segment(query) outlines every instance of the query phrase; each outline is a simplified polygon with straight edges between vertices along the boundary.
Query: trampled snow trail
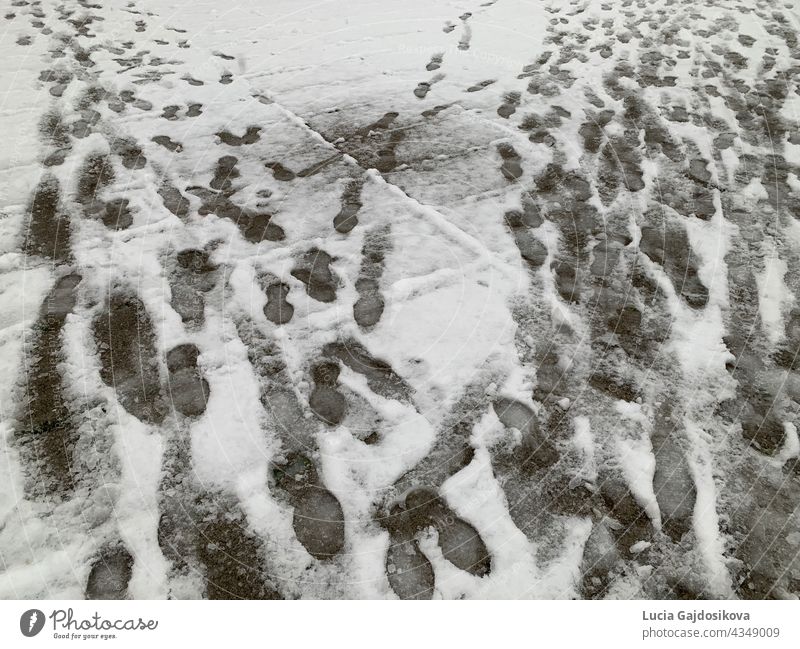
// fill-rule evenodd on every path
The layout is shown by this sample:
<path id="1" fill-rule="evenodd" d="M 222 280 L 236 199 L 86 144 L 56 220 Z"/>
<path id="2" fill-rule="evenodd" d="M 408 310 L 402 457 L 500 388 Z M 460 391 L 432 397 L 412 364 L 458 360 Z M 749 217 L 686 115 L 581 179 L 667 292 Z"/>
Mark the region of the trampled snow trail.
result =
<path id="1" fill-rule="evenodd" d="M 3 411 L 0 516 L 0 597 L 197 598 L 797 597 L 800 592 L 800 446 L 796 427 L 800 338 L 800 181 L 798 13 L 791 3 L 656 2 L 458 1 L 435 9 L 422 2 L 296 4 L 289 1 L 213 3 L 16 0 L 4 15 L 7 91 L 2 111 L 11 145 L 3 157 L 0 298 L 6 310 L 0 353 L 8 378 L 0 396 Z"/>

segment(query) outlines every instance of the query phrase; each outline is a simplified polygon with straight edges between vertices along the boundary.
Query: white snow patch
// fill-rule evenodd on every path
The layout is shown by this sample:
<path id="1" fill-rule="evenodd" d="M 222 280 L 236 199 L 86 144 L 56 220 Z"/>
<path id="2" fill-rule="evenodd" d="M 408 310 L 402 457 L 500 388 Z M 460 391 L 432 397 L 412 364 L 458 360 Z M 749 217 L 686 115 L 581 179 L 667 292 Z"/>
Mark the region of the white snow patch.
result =
<path id="1" fill-rule="evenodd" d="M 589 481 L 594 482 L 597 478 L 597 469 L 595 461 L 594 439 L 591 428 L 591 423 L 589 417 L 585 416 L 578 416 L 573 419 L 574 429 L 573 444 L 583 457 L 584 461 L 579 474 Z"/>
<path id="2" fill-rule="evenodd" d="M 616 440 L 617 457 L 624 476 L 632 494 L 647 513 L 656 527 L 660 529 L 661 521 L 660 511 L 653 486 L 653 479 L 655 472 L 655 459 L 648 431 L 649 421 L 639 404 L 619 400 L 615 404 L 615 408 L 622 418 L 641 424 L 641 432 L 638 438 L 620 438 Z"/>
<path id="3" fill-rule="evenodd" d="M 756 275 L 759 298 L 759 311 L 769 342 L 774 344 L 780 341 L 784 336 L 784 328 L 783 315 L 786 303 L 793 301 L 791 293 L 784 281 L 784 277 L 788 269 L 787 262 L 779 257 L 774 245 L 770 240 L 765 240 L 763 245 L 765 249 L 763 270 Z"/>

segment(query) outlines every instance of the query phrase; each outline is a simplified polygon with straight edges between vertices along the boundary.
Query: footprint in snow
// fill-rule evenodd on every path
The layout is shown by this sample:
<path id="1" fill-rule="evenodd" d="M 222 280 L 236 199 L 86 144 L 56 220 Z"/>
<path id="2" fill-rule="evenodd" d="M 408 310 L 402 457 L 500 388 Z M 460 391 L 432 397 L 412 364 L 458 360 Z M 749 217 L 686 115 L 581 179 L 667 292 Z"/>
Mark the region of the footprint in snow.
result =
<path id="1" fill-rule="evenodd" d="M 437 53 L 432 55 L 430 62 L 426 66 L 426 71 L 434 71 L 440 68 L 443 61 L 444 53 Z"/>
<path id="2" fill-rule="evenodd" d="M 507 180 L 512 181 L 517 180 L 524 173 L 521 164 L 521 157 L 511 145 L 503 143 L 497 146 L 497 150 L 500 155 L 502 160 L 501 169 L 501 173 Z"/>
<path id="3" fill-rule="evenodd" d="M 97 558 L 91 569 L 87 582 L 85 593 L 86 599 L 93 600 L 119 600 L 126 599 L 128 594 L 128 585 L 132 576 L 133 558 L 129 552 L 120 544 L 118 547 L 107 549 Z"/>
<path id="4" fill-rule="evenodd" d="M 313 413 L 328 425 L 338 425 L 344 418 L 347 406 L 345 398 L 336 388 L 340 371 L 338 364 L 331 362 L 324 362 L 316 365 L 312 368 L 312 375 L 315 385 L 309 398 L 309 405 Z"/>
<path id="5" fill-rule="evenodd" d="M 275 179 L 282 182 L 288 182 L 294 180 L 296 176 L 295 173 L 278 162 L 268 162 L 264 165 L 272 171 Z"/>
<path id="6" fill-rule="evenodd" d="M 178 153 L 182 151 L 183 147 L 181 143 L 173 141 L 169 136 L 160 135 L 152 137 L 152 141 L 167 149 L 172 152 L 176 152 Z"/>
<path id="7" fill-rule="evenodd" d="M 335 301 L 338 282 L 330 268 L 333 258 L 326 252 L 313 247 L 299 259 L 291 272 L 292 276 L 301 281 L 306 287 L 307 294 L 315 300 L 326 303 Z"/>
<path id="8" fill-rule="evenodd" d="M 155 329 L 144 304 L 135 294 L 117 291 L 110 297 L 103 310 L 93 321 L 93 334 L 100 356 L 100 376 L 104 383 L 114 389 L 121 406 L 132 415 L 147 423 L 160 424 L 166 412 L 160 385 L 159 368 L 155 346 Z"/>
<path id="9" fill-rule="evenodd" d="M 389 552 L 387 556 L 387 576 L 395 592 L 402 598 L 430 598 L 433 588 L 433 570 L 414 540 L 418 534 L 431 529 L 437 531 L 438 541 L 444 557 L 456 567 L 478 577 L 483 577 L 491 572 L 491 556 L 479 534 L 473 526 L 456 515 L 438 495 L 435 491 L 427 488 L 416 488 L 407 494 L 380 523 L 389 530 L 391 538 Z"/>
<path id="10" fill-rule="evenodd" d="M 169 375 L 167 387 L 173 408 L 185 416 L 197 416 L 205 412 L 206 406 L 209 396 L 209 386 L 197 366 L 197 360 L 200 353 L 198 348 L 192 344 L 182 344 L 172 349 L 167 355 L 167 364 Z"/>
<path id="11" fill-rule="evenodd" d="M 274 474 L 277 483 L 285 490 L 294 509 L 293 520 L 293 527 L 298 540 L 310 555 L 320 560 L 329 560 L 342 551 L 345 541 L 345 522 L 342 508 L 338 500 L 321 482 L 313 464 L 307 457 L 294 453 L 288 457 L 284 465 L 275 467 Z"/>
<path id="12" fill-rule="evenodd" d="M 363 180 L 358 179 L 349 182 L 346 186 L 341 199 L 341 205 L 340 210 L 334 218 L 333 225 L 337 232 L 344 234 L 349 233 L 358 223 L 357 214 L 362 206 L 360 196 L 363 185 Z"/>
<path id="13" fill-rule="evenodd" d="M 215 287 L 218 277 L 218 267 L 211 262 L 207 250 L 188 249 L 179 252 L 176 258 L 177 264 L 170 280 L 172 297 L 171 304 L 184 323 L 201 325 L 204 321 L 204 311 L 205 301 L 204 294 Z"/>
<path id="14" fill-rule="evenodd" d="M 493 78 L 488 80 L 484 80 L 467 88 L 466 92 L 477 92 L 483 90 L 496 82 Z"/>
<path id="15" fill-rule="evenodd" d="M 275 325 L 282 325 L 288 323 L 292 319 L 294 311 L 293 305 L 287 301 L 287 297 L 290 291 L 290 287 L 282 282 L 275 282 L 266 288 L 267 303 L 264 307 L 264 313 L 266 318 Z"/>
<path id="16" fill-rule="evenodd" d="M 216 134 L 224 144 L 237 147 L 244 145 L 249 145 L 259 141 L 261 128 L 256 126 L 249 126 L 242 136 L 235 135 L 226 130 L 218 132 Z"/>

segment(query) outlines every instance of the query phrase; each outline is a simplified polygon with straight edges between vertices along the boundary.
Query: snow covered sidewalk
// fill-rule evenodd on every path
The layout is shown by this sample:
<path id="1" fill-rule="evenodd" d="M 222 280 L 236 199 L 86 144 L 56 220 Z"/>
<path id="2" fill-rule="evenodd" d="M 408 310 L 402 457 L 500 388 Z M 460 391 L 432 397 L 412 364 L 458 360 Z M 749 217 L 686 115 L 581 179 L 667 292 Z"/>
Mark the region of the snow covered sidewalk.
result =
<path id="1" fill-rule="evenodd" d="M 797 439 L 800 257 L 800 166 L 797 11 L 756 2 L 735 9 L 709 2 L 702 12 L 688 2 L 482 2 L 233 3 L 16 1 L 5 16 L 6 91 L 2 111 L 11 144 L 1 155 L 0 298 L 5 308 L 0 354 L 5 371 L 0 476 L 0 597 L 263 598 L 796 597 L 800 588 Z"/>

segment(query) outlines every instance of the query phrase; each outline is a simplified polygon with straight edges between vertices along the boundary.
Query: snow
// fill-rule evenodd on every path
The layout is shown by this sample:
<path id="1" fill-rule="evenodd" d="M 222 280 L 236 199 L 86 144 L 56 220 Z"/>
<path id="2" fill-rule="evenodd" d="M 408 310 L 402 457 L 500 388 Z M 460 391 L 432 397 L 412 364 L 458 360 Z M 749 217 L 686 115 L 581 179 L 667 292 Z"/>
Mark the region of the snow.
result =
<path id="1" fill-rule="evenodd" d="M 624 475 L 633 495 L 657 527 L 660 527 L 661 515 L 653 488 L 653 478 L 655 471 L 655 459 L 652 446 L 646 428 L 648 421 L 639 405 L 621 401 L 615 403 L 617 411 L 622 418 L 641 424 L 641 434 L 639 438 L 625 438 L 617 440 L 617 455 Z"/>
<path id="2" fill-rule="evenodd" d="M 589 418 L 585 416 L 579 416 L 574 418 L 574 425 L 575 433 L 573 443 L 581 453 L 584 459 L 581 475 L 584 475 L 589 482 L 594 482 L 597 477 L 597 471 L 594 454 L 594 442 Z"/>
<path id="3" fill-rule="evenodd" d="M 189 441 L 191 480 L 241 507 L 248 529 L 264 542 L 265 562 L 290 597 L 394 598 L 385 570 L 391 534 L 377 521 L 383 508 L 404 498 L 395 486 L 441 445 L 468 447 L 472 458 L 432 486 L 455 515 L 474 526 L 492 556 L 491 573 L 481 578 L 459 569 L 443 554 L 434 529 L 417 533 L 420 548 L 434 568 L 434 598 L 571 598 L 585 595 L 583 551 L 593 529 L 605 516 L 600 478 L 618 475 L 653 523 L 649 537 L 628 545 L 606 597 L 643 597 L 656 567 L 641 564 L 658 550 L 670 563 L 699 565 L 707 596 L 734 597 L 728 524 L 731 494 L 749 493 L 738 472 L 764 470 L 773 484 L 799 451 L 794 370 L 776 366 L 776 352 L 791 340 L 800 254 L 796 208 L 800 146 L 790 142 L 799 112 L 796 86 L 777 111 L 787 131 L 775 145 L 786 163 L 786 187 L 772 188 L 764 165 L 740 183 L 749 155 L 761 159 L 769 147 L 740 125 L 741 113 L 726 94 L 730 76 L 699 73 L 747 33 L 756 41 L 745 55 L 752 64 L 730 72 L 756 94 L 767 71 L 757 67 L 770 50 L 782 72 L 792 61 L 789 45 L 754 16 L 742 20 L 734 7 L 706 7 L 699 27 L 659 2 L 644 7 L 524 1 L 424 3 L 420 0 L 335 2 L 151 0 L 93 8 L 65 0 L 66 10 L 103 17 L 87 25 L 94 38 L 76 32 L 63 58 L 51 56 L 53 37 L 27 29 L 36 4 L 16 5 L 3 45 L 6 88 L 0 103 L 7 138 L 0 154 L 0 407 L 0 560 L 0 597 L 82 597 L 92 562 L 103 547 L 120 541 L 134 559 L 128 593 L 133 598 L 202 597 L 203 575 L 175 577 L 158 539 L 166 454 L 177 438 Z M 25 402 L 26 350 L 48 292 L 69 271 L 82 275 L 77 302 L 58 335 L 58 371 L 69 406 L 76 410 L 83 467 L 96 481 L 62 503 L 42 502 L 26 492 L 31 469 L 17 440 Z M 146 424 L 126 411 L 116 389 L 103 383 L 91 325 L 117 287 L 137 293 L 152 321 L 160 382 L 167 381 L 166 354 L 177 345 L 194 344 L 210 396 L 203 414 Z M 269 477 L 291 449 L 290 436 L 314 464 L 321 482 L 340 503 L 346 520 L 344 550 L 331 561 L 318 561 L 299 543 L 292 526 L 293 507 Z M 505 429 L 490 405 L 495 398 L 516 399 L 532 412 L 560 461 L 522 478 L 547 514 L 543 529 L 521 531 L 511 516 L 504 452 L 524 448 L 529 430 Z M 668 399 L 696 493 L 691 531 L 680 543 L 667 541 L 653 483 L 658 461 L 652 438 L 656 411 Z M 312 415 L 312 368 L 325 359 L 325 345 L 350 340 L 384 363 L 411 396 L 379 395 L 366 375 L 343 362 L 335 387 L 345 395 L 349 417 L 329 426 Z M 566 185 L 553 205 L 535 182 L 549 163 L 585 176 L 596 226 L 619 238 L 619 266 L 607 276 L 593 278 L 587 268 L 601 238 L 587 226 L 587 249 L 577 252 L 556 211 L 570 203 Z M 71 216 L 71 258 L 59 262 L 25 253 L 23 239 L 31 196 L 44 172 L 52 173 L 62 186 L 59 209 Z M 684 229 L 708 303 L 690 306 L 667 269 L 637 250 L 653 210 Z M 776 453 L 756 461 L 725 409 L 748 380 L 770 386 L 785 438 Z M 644 188 L 605 195 L 612 181 L 583 143 L 581 128 L 603 109 L 614 112 L 600 139 L 634 142 Z M 204 296 L 204 323 L 188 326 L 175 308 L 174 256 L 188 248 L 207 251 L 221 278 Z M 114 231 L 88 215 L 75 186 L 89 155 L 108 153 L 115 175 L 101 200 L 128 199 L 134 217 L 130 227 Z M 239 328 L 249 323 L 285 366 L 277 380 L 304 417 L 287 436 L 264 403 L 263 382 Z M 105 99 L 93 103 L 99 118 L 85 137 L 69 134 L 64 163 L 45 167 L 44 158 L 58 147 L 40 126 L 44 111 L 53 108 L 70 128 L 87 114 L 79 105 L 92 83 L 116 97 L 135 96 L 118 114 Z M 224 208 L 203 215 L 221 156 L 236 157 L 229 202 L 282 228 L 284 239 L 252 242 Z M 715 209 L 705 220 L 659 204 L 662 185 L 688 186 L 688 156 L 708 162 L 709 181 L 702 184 Z M 645 136 L 625 121 L 626 97 L 639 97 L 686 154 L 678 164 L 645 145 Z M 643 312 L 641 350 L 622 349 L 606 330 L 605 291 Z M 315 300 L 296 271 L 297 261 L 314 247 L 330 255 L 335 299 Z M 739 272 L 752 275 L 754 361 L 735 357 L 729 343 L 742 297 Z M 622 360 L 611 368 L 636 384 L 631 402 L 603 392 L 591 379 L 609 339 Z M 536 199 L 529 240 L 545 247 L 539 266 L 522 258 L 504 214 L 527 211 L 527 192 Z M 359 325 L 353 315 L 369 272 L 379 289 L 383 310 L 377 324 Z M 295 315 L 280 326 L 265 317 L 266 281 L 283 283 Z M 351 180 L 361 181 L 357 226 L 347 233 L 332 227 Z M 542 498 L 567 486 L 594 494 L 585 509 L 549 511 Z M 571 302 L 560 293 L 555 264 L 575 258 L 583 296 Z M 545 377 L 544 352 L 553 352 L 565 380 L 550 400 L 533 396 Z M 641 83 L 649 50 L 665 54 L 657 73 L 676 77 L 676 85 Z M 188 214 L 177 216 L 161 200 L 162 182 L 188 200 Z M 60 96 L 39 75 L 46 69 L 76 73 Z M 52 0 L 41 0 L 48 27 L 73 34 Z M 553 120 L 543 141 L 522 126 L 533 115 Z M 378 270 L 364 269 L 374 235 L 385 237 Z M 503 146 L 511 146 L 522 174 L 501 172 Z M 118 147 L 132 139 L 147 162 L 126 162 Z M 632 286 L 632 265 L 653 281 L 653 296 Z M 239 139 L 248 127 L 260 128 L 256 141 L 226 143 L 225 132 Z M 730 373 L 732 364 L 761 363 L 751 377 Z M 733 14 L 739 33 L 717 36 L 715 29 Z M 75 57 L 75 46 L 88 48 L 92 65 L 84 67 Z M 12 43 L 23 27 L 34 37 L 28 47 Z M 676 105 L 687 109 L 684 121 L 662 117 Z M 717 131 L 733 136 L 729 148 L 715 149 Z M 180 145 L 174 152 L 152 140 L 165 135 Z M 276 162 L 292 173 L 288 181 L 266 165 Z M 555 88 L 533 91 L 527 84 L 542 79 Z M 655 42 L 669 22 L 671 43 Z M 515 111 L 504 117 L 497 108 L 510 101 Z M 602 109 L 588 99 L 587 89 L 601 97 Z M 617 74 L 622 63 L 629 63 L 634 75 Z M 782 212 L 770 205 L 779 189 Z M 453 434 L 456 419 L 470 430 Z M 613 75 L 624 91 L 609 89 Z"/>
<path id="4" fill-rule="evenodd" d="M 457 284 L 431 292 L 427 292 L 389 307 L 382 321 L 371 335 L 377 339 L 376 348 L 392 348 L 398 359 L 419 357 L 425 359 L 425 367 L 418 370 L 423 374 L 427 390 L 447 391 L 452 385 L 463 385 L 481 368 L 493 362 L 507 364 L 511 361 L 509 347 L 512 342 L 515 326 L 504 306 L 505 302 L 503 293 L 489 286 L 484 286 L 463 276 L 457 278 Z M 481 282 L 488 281 L 484 274 L 480 274 Z"/>
<path id="5" fill-rule="evenodd" d="M 732 593 L 731 579 L 727 569 L 725 551 L 725 542 L 719 531 L 719 514 L 717 510 L 718 489 L 713 472 L 712 448 L 709 442 L 709 436 L 695 423 L 687 421 L 687 433 L 693 441 L 694 452 L 690 458 L 690 465 L 697 487 L 697 496 L 693 519 L 694 530 L 698 540 L 699 549 L 710 586 L 722 597 L 730 597 Z"/>
<path id="6" fill-rule="evenodd" d="M 785 303 L 790 301 L 790 294 L 783 279 L 788 269 L 786 263 L 777 256 L 776 250 L 768 251 L 765 256 L 764 269 L 758 276 L 759 302 L 760 313 L 769 339 L 773 344 L 778 342 L 784 335 L 784 321 Z"/>

